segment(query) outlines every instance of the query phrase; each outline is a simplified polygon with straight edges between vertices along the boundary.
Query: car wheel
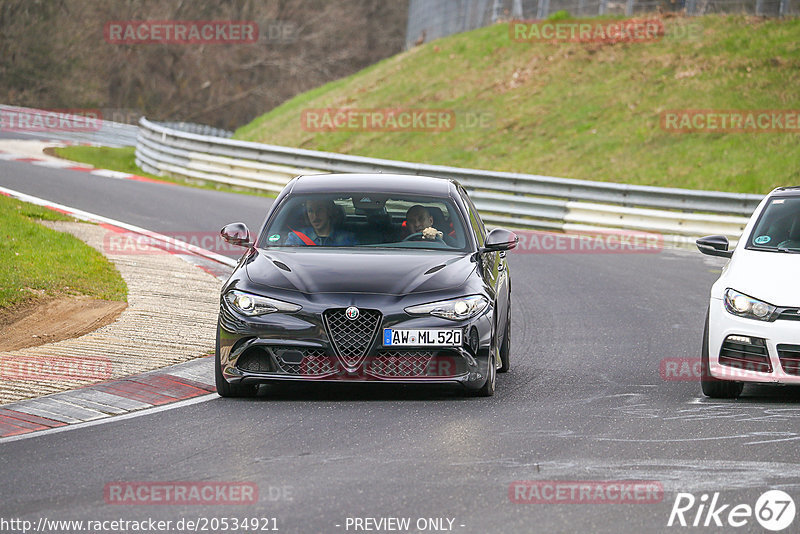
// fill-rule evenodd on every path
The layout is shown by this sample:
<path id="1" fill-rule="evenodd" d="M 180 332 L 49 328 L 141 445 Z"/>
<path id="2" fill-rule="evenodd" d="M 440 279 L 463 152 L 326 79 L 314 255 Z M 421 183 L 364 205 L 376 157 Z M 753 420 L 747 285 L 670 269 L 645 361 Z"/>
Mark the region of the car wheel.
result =
<path id="1" fill-rule="evenodd" d="M 473 392 L 473 396 L 482 397 L 488 397 L 493 396 L 495 392 L 497 368 L 496 363 L 496 357 L 490 357 L 487 373 L 488 375 L 485 383 L 481 388 Z"/>
<path id="2" fill-rule="evenodd" d="M 237 384 L 229 384 L 222 374 L 220 358 L 220 353 L 219 330 L 217 332 L 215 348 L 215 382 L 217 393 L 222 397 L 244 397 L 253 396 L 256 394 L 258 386 L 249 384 L 245 385 Z"/>
<path id="3" fill-rule="evenodd" d="M 701 360 L 701 385 L 703 394 L 712 398 L 720 398 L 731 399 L 736 398 L 741 394 L 744 384 L 741 382 L 721 380 L 711 376 L 709 369 L 709 312 L 707 311 L 703 336 Z"/>
<path id="4" fill-rule="evenodd" d="M 510 367 L 510 343 L 511 321 L 511 303 L 509 298 L 508 307 L 508 313 L 504 335 L 503 341 L 500 350 L 501 367 L 497 369 L 497 373 L 505 373 L 509 371 Z"/>

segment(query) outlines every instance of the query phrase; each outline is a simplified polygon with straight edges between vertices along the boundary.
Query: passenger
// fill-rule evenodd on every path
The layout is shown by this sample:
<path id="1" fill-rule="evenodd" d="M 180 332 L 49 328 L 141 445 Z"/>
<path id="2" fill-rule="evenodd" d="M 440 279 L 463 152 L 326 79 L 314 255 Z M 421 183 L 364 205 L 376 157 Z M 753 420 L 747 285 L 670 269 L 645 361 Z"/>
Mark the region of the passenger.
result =
<path id="1" fill-rule="evenodd" d="M 332 246 L 353 246 L 357 244 L 354 235 L 350 232 L 336 228 L 334 219 L 338 209 L 332 200 L 310 200 L 305 203 L 305 211 L 311 227 L 300 230 L 292 230 L 286 241 L 285 245 Z"/>

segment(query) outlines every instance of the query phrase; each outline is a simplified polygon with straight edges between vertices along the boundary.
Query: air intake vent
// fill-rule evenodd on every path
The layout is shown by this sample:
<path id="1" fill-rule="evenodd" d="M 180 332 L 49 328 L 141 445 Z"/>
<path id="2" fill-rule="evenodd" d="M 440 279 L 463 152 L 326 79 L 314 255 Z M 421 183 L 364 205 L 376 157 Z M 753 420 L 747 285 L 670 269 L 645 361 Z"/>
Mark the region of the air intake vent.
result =
<path id="1" fill-rule="evenodd" d="M 777 347 L 778 354 L 781 365 L 785 373 L 800 376 L 800 345 L 779 344 Z"/>
<path id="2" fill-rule="evenodd" d="M 742 336 L 728 336 L 722 346 L 719 357 L 719 364 L 749 371 L 764 372 L 772 372 L 771 365 L 764 339 Z"/>

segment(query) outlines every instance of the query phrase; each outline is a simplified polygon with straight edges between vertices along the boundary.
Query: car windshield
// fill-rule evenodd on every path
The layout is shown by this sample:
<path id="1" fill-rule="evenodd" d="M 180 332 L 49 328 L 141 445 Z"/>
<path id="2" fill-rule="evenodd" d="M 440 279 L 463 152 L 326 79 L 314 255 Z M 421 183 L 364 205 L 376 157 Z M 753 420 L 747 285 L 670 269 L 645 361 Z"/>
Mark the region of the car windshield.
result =
<path id="1" fill-rule="evenodd" d="M 355 247 L 454 250 L 466 251 L 468 242 L 463 222 L 451 198 L 365 193 L 348 193 L 332 195 L 295 195 L 285 200 L 273 215 L 259 238 L 258 246 L 262 248 L 285 247 Z"/>
<path id="2" fill-rule="evenodd" d="M 759 250 L 779 251 L 800 252 L 800 197 L 794 198 L 784 198 L 771 199 L 759 218 L 750 237 L 747 248 Z"/>

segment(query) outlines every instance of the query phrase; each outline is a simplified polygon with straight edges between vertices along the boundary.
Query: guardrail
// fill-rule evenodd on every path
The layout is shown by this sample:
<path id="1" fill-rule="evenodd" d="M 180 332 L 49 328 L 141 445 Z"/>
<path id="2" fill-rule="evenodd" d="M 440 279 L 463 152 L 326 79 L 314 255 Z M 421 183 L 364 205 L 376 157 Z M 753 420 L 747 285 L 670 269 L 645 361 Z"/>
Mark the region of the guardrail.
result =
<path id="1" fill-rule="evenodd" d="M 487 223 L 526 228 L 573 231 L 589 231 L 601 228 L 615 228 L 658 233 L 674 237 L 673 241 L 686 241 L 690 237 L 716 233 L 737 239 L 762 196 L 756 195 L 630 185 L 413 163 L 284 147 L 201 135 L 176 130 L 141 118 L 135 161 L 145 171 L 159 175 L 169 175 L 277 192 L 295 175 L 333 172 L 356 173 L 393 173 L 455 178 L 467 189 Z"/>
<path id="2" fill-rule="evenodd" d="M 88 143 L 100 145 L 117 147 L 132 146 L 136 145 L 138 129 L 136 125 L 120 123 L 104 119 L 100 110 L 83 110 L 88 114 L 97 113 L 90 125 L 86 123 L 87 115 L 81 116 L 72 115 L 66 110 L 43 110 L 18 106 L 0 105 L 0 131 L 6 130 L 24 134 L 26 136 L 79 143 Z M 76 120 L 78 125 L 83 125 L 76 128 L 57 123 L 53 125 L 37 122 L 44 121 L 50 113 L 71 120 Z M 24 125 L 17 124 L 24 120 Z"/>

